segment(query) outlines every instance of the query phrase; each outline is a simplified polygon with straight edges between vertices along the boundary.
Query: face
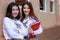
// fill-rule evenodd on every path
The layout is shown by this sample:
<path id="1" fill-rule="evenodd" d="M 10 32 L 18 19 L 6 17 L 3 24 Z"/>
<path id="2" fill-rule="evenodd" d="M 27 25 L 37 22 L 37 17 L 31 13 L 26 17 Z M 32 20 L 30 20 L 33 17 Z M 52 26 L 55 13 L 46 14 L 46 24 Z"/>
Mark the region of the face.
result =
<path id="1" fill-rule="evenodd" d="M 30 9 L 28 5 L 26 4 L 25 3 L 23 10 L 25 14 L 25 15 L 29 15 L 30 11 Z"/>
<path id="2" fill-rule="evenodd" d="M 12 9 L 12 15 L 14 18 L 17 17 L 17 16 L 19 12 L 18 7 L 17 6 L 13 6 Z"/>

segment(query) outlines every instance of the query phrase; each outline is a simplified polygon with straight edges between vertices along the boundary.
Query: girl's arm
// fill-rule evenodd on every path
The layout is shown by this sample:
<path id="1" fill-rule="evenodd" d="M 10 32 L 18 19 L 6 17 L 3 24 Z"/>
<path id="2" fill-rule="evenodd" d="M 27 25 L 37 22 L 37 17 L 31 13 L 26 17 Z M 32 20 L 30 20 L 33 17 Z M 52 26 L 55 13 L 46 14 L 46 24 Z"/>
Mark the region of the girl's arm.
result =
<path id="1" fill-rule="evenodd" d="M 21 26 L 20 25 L 21 29 L 19 29 L 20 33 L 24 35 L 25 36 L 27 36 L 28 32 L 27 27 L 26 29 L 22 22 L 21 23 L 19 19 L 19 22 Z"/>
<path id="2" fill-rule="evenodd" d="M 15 38 L 20 38 L 19 33 L 18 33 L 15 31 L 14 30 L 15 25 L 13 23 L 10 19 L 6 18 L 4 18 L 3 23 L 4 27 L 6 31 L 9 35 L 10 37 Z"/>

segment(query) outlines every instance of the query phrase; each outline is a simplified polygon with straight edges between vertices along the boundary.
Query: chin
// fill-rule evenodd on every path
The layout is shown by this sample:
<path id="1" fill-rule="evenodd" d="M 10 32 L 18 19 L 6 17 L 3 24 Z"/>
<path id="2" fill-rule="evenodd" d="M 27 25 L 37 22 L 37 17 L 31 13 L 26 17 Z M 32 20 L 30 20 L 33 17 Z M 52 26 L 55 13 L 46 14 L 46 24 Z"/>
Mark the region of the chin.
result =
<path id="1" fill-rule="evenodd" d="M 14 16 L 14 18 L 16 17 L 18 16 Z"/>

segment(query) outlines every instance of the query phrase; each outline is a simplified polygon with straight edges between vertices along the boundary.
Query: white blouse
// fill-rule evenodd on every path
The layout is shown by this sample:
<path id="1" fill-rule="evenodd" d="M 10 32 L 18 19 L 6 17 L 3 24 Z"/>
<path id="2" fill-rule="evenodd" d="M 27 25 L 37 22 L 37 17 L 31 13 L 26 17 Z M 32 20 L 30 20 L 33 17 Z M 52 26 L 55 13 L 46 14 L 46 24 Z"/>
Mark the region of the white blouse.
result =
<path id="1" fill-rule="evenodd" d="M 27 29 L 27 31 L 30 26 L 29 25 L 34 22 L 36 22 L 36 20 L 35 20 L 30 17 L 26 18 L 28 19 L 23 20 L 23 23 L 25 23 L 27 27 L 26 27 Z M 41 28 L 41 24 L 39 28 L 39 29 L 33 32 L 35 33 L 33 35 L 41 34 L 43 31 L 42 26 Z"/>
<path id="2" fill-rule="evenodd" d="M 6 16 L 3 20 L 3 32 L 5 39 L 17 38 L 21 39 L 25 38 L 23 37 L 26 36 L 28 32 L 27 31 L 26 29 L 20 20 L 16 20 L 16 21 L 11 19 L 7 17 Z M 17 32 L 18 29 L 20 33 Z"/>

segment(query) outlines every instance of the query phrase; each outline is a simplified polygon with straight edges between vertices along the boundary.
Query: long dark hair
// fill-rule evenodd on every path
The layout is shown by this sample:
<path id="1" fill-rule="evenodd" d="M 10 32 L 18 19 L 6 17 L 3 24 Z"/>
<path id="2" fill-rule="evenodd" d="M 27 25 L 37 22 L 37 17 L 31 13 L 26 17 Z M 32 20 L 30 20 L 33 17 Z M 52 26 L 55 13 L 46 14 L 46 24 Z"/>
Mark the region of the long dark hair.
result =
<path id="1" fill-rule="evenodd" d="M 25 4 L 27 4 L 29 6 L 30 10 L 29 16 L 36 20 L 37 20 L 39 19 L 35 16 L 32 5 L 30 2 L 24 2 L 22 5 L 22 22 L 24 20 L 25 16 L 23 9 Z"/>
<path id="2" fill-rule="evenodd" d="M 19 11 L 18 15 L 17 15 L 16 19 L 19 19 L 20 17 L 20 11 L 19 7 L 15 2 L 11 2 L 8 6 L 7 8 L 6 17 L 8 17 L 12 19 L 13 19 L 12 12 L 12 8 L 13 6 L 17 6 Z"/>

